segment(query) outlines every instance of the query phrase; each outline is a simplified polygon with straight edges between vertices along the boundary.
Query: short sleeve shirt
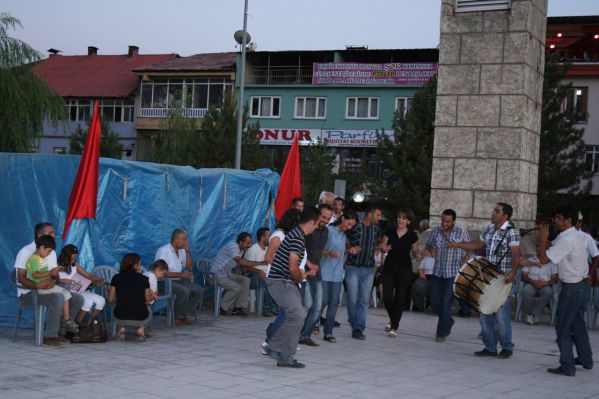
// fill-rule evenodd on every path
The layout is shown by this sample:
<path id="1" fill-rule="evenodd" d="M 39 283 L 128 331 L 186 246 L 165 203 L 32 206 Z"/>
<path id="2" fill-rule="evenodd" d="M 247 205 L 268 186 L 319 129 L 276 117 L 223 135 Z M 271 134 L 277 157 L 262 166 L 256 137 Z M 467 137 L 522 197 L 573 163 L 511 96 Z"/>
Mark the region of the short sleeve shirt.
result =
<path id="1" fill-rule="evenodd" d="M 114 309 L 114 315 L 121 320 L 145 320 L 148 316 L 148 311 L 145 300 L 145 291 L 149 286 L 149 281 L 147 277 L 137 272 L 127 272 L 115 275 L 112 279 L 110 285 L 116 287 L 116 305 Z"/>
<path id="2" fill-rule="evenodd" d="M 453 226 L 452 230 L 448 233 L 443 232 L 441 226 L 436 226 L 431 232 L 426 244 L 436 249 L 436 254 L 433 275 L 442 278 L 452 278 L 456 276 L 462 264 L 467 251 L 459 248 L 449 248 L 448 241 L 463 242 L 470 242 L 470 238 L 468 232 L 458 226 Z"/>
<path id="3" fill-rule="evenodd" d="M 30 256 L 36 252 L 36 247 L 35 242 L 31 242 L 31 243 L 23 247 L 18 253 L 16 258 L 14 267 L 17 269 L 26 269 L 26 263 Z M 52 270 L 52 269 L 57 267 L 57 259 L 55 251 L 51 251 L 49 255 L 46 257 L 48 270 Z M 17 289 L 17 297 L 30 292 L 30 289 L 22 288 L 20 285 Z"/>
<path id="4" fill-rule="evenodd" d="M 158 249 L 155 255 L 155 260 L 162 259 L 168 264 L 169 272 L 179 273 L 183 271 L 186 264 L 186 254 L 184 249 L 179 249 L 176 252 L 171 243 L 168 243 Z"/>
<path id="5" fill-rule="evenodd" d="M 561 232 L 553 242 L 551 247 L 546 252 L 547 256 L 550 260 L 558 265 L 558 272 L 561 280 L 566 283 L 577 283 L 583 280 L 588 274 L 588 260 L 587 245 L 586 241 L 574 227 Z"/>
<path id="6" fill-rule="evenodd" d="M 277 279 L 294 281 L 289 269 L 289 262 L 290 254 L 294 253 L 299 256 L 299 264 L 305 256 L 305 235 L 301 227 L 297 226 L 286 235 L 275 254 L 268 277 L 271 279 Z"/>
<path id="7" fill-rule="evenodd" d="M 520 241 L 519 230 L 513 227 L 509 221 L 506 221 L 498 230 L 494 224 L 489 224 L 481 234 L 480 236 L 480 240 L 485 242 L 486 248 L 486 256 L 488 261 L 500 268 L 502 272 L 507 273 L 511 271 L 512 263 L 511 247 L 518 246 Z"/>
<path id="8" fill-rule="evenodd" d="M 243 256 L 239 246 L 239 245 L 236 241 L 232 241 L 225 245 L 218 253 L 213 264 L 213 268 L 215 272 L 221 275 L 228 275 L 233 269 L 237 264 L 234 258 Z"/>
<path id="9" fill-rule="evenodd" d="M 40 272 L 47 272 L 48 270 L 47 259 L 43 258 L 36 253 L 34 253 L 28 258 L 26 265 L 27 275 L 26 273 L 27 278 L 37 284 L 50 279 L 49 276 L 41 278 L 37 278 L 33 277 L 33 273 Z"/>
<path id="10" fill-rule="evenodd" d="M 523 273 L 528 273 L 528 277 L 533 280 L 540 281 L 550 281 L 553 274 L 558 274 L 558 268 L 556 264 L 552 262 L 550 262 L 538 267 L 534 266 L 530 267 L 523 267 L 522 270 Z M 540 260 L 536 257 L 532 257 L 534 258 L 529 258 L 530 261 L 537 262 Z"/>
<path id="11" fill-rule="evenodd" d="M 411 230 L 408 231 L 399 238 L 396 230 L 389 230 L 386 234 L 388 238 L 388 245 L 390 245 L 390 249 L 387 254 L 384 267 L 384 272 L 396 271 L 401 270 L 412 269 L 412 264 L 410 254 L 413 244 L 417 242 L 418 238 L 415 232 Z"/>

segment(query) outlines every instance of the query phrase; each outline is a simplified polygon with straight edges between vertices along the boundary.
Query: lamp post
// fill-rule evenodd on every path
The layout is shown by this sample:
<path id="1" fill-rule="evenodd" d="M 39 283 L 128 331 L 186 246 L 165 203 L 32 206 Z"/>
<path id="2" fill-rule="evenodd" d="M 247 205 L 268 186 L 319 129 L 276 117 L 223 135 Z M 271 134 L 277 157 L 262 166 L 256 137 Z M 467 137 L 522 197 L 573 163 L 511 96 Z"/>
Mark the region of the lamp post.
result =
<path id="1" fill-rule="evenodd" d="M 238 40 L 239 36 L 237 31 L 235 37 L 238 42 L 241 46 L 241 63 L 240 84 L 238 100 L 237 129 L 237 131 L 235 161 L 235 169 L 241 169 L 241 149 L 242 139 L 243 117 L 243 102 L 245 78 L 245 68 L 246 46 L 250 39 L 247 30 L 248 0 L 245 0 L 243 30 L 241 34 L 241 40 Z"/>

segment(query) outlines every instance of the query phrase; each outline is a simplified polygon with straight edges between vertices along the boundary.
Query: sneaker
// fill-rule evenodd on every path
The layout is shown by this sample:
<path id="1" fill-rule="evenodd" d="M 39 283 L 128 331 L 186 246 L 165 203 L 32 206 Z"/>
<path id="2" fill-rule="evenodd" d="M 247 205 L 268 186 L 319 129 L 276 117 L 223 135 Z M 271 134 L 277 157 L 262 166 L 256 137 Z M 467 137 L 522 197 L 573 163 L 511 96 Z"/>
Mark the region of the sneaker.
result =
<path id="1" fill-rule="evenodd" d="M 475 356 L 480 357 L 492 357 L 497 356 L 497 352 L 493 352 L 486 350 L 488 349 L 483 349 L 483 350 L 475 352 L 474 353 Z"/>
<path id="2" fill-rule="evenodd" d="M 531 313 L 529 313 L 526 317 L 526 324 L 530 325 L 534 325 L 535 323 L 535 315 Z"/>
<path id="3" fill-rule="evenodd" d="M 43 346 L 50 348 L 61 348 L 64 346 L 59 342 L 58 338 L 44 338 L 43 341 Z"/>
<path id="4" fill-rule="evenodd" d="M 388 336 L 393 338 L 397 337 L 397 333 L 396 330 L 392 329 L 390 329 L 388 333 Z"/>
<path id="5" fill-rule="evenodd" d="M 315 346 L 319 346 L 319 344 L 314 341 L 309 337 L 307 337 L 305 338 L 300 340 L 299 343 L 303 345 L 317 347 Z"/>
<path id="6" fill-rule="evenodd" d="M 285 362 L 277 361 L 277 367 L 299 368 L 304 368 L 305 366 L 305 364 L 301 363 L 294 359 L 295 360 L 293 360 L 289 362 Z"/>
<path id="7" fill-rule="evenodd" d="M 365 340 L 366 338 L 364 334 L 363 334 L 361 330 L 357 329 L 356 329 L 352 331 L 352 338 L 360 340 Z"/>
<path id="8" fill-rule="evenodd" d="M 497 356 L 497 357 L 502 359 L 506 359 L 512 356 L 513 355 L 513 351 L 510 350 L 502 349 L 500 353 Z"/>
<path id="9" fill-rule="evenodd" d="M 570 376 L 572 377 L 575 376 L 575 372 L 572 372 L 568 371 L 560 366 L 556 368 L 549 368 L 546 370 L 550 373 L 559 375 Z"/>
<path id="10" fill-rule="evenodd" d="M 62 319 L 61 321 L 61 325 L 62 325 L 66 332 L 77 333 L 79 332 L 79 329 L 77 325 L 74 321 L 70 319 L 66 320 Z"/>
<path id="11" fill-rule="evenodd" d="M 267 342 L 265 340 L 261 345 L 261 350 L 263 355 L 271 355 L 271 351 L 272 352 Z"/>
<path id="12" fill-rule="evenodd" d="M 320 329 L 319 325 L 316 325 L 313 327 L 312 334 L 317 335 L 319 335 L 320 331 Z"/>

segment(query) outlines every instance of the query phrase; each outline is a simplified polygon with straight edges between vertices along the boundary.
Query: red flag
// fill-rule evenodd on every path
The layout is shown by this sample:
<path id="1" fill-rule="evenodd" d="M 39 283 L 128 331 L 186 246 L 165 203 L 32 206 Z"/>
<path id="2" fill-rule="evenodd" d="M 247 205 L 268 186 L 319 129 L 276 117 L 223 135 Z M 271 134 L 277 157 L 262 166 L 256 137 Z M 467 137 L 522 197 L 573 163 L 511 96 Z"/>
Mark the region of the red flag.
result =
<path id="1" fill-rule="evenodd" d="M 278 221 L 285 211 L 292 206 L 293 198 L 302 196 L 300 166 L 300 158 L 298 142 L 299 135 L 296 135 L 294 140 L 281 176 L 275 203 L 275 217 Z"/>
<path id="2" fill-rule="evenodd" d="M 94 107 L 94 111 L 87 138 L 83 151 L 75 181 L 70 194 L 68 205 L 68 210 L 63 235 L 63 240 L 66 240 L 66 236 L 73 219 L 88 218 L 95 218 L 96 212 L 98 185 L 101 128 L 98 101 L 96 101 Z"/>

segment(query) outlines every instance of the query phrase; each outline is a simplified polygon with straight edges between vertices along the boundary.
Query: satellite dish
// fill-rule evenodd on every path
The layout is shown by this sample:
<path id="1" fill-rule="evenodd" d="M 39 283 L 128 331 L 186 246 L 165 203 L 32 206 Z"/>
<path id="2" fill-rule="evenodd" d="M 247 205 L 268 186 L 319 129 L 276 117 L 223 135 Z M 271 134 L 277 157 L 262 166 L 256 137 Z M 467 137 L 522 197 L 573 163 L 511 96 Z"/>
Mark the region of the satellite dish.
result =
<path id="1" fill-rule="evenodd" d="M 234 38 L 237 43 L 242 44 L 243 44 L 244 31 L 243 30 L 239 30 L 234 33 Z M 246 44 L 250 43 L 251 39 L 251 37 L 250 35 L 246 30 L 245 35 L 245 42 Z"/>
<path id="2" fill-rule="evenodd" d="M 353 194 L 352 198 L 355 203 L 360 203 L 364 201 L 365 197 L 364 193 L 360 192 L 357 192 Z"/>

